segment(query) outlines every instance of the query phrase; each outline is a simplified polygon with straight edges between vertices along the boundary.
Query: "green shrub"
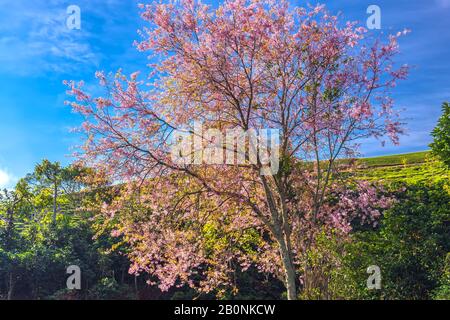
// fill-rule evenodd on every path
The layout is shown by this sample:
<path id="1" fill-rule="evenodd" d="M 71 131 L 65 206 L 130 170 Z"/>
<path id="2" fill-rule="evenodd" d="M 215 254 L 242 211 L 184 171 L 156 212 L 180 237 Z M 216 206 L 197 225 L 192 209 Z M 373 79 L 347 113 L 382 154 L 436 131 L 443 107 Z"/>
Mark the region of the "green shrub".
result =
<path id="1" fill-rule="evenodd" d="M 450 253 L 448 253 L 445 262 L 444 271 L 443 271 L 441 279 L 439 281 L 439 287 L 435 290 L 433 294 L 433 298 L 437 300 L 450 300 Z"/>
<path id="2" fill-rule="evenodd" d="M 131 299 L 135 298 L 133 294 L 131 294 L 132 290 L 126 285 L 121 285 L 113 278 L 102 278 L 91 290 L 90 288 L 88 298 L 94 300 L 122 300 Z"/>
<path id="3" fill-rule="evenodd" d="M 450 168 L 450 104 L 446 101 L 442 106 L 442 111 L 443 113 L 439 120 L 437 125 L 432 132 L 434 140 L 430 145 L 432 152 L 436 155 Z"/>
<path id="4" fill-rule="evenodd" d="M 440 298 L 448 293 L 448 275 L 444 272 L 445 258 L 450 250 L 450 195 L 448 182 L 442 182 L 431 185 L 427 184 L 409 185 L 406 191 L 398 194 L 398 203 L 385 213 L 380 226 L 377 230 L 354 233 L 352 242 L 346 246 L 346 252 L 342 261 L 342 266 L 334 278 L 336 291 L 336 295 L 345 299 L 423 299 Z M 366 281 L 368 277 L 366 270 L 369 265 L 376 265 L 381 268 L 382 286 L 381 290 L 370 290 L 366 288 Z"/>

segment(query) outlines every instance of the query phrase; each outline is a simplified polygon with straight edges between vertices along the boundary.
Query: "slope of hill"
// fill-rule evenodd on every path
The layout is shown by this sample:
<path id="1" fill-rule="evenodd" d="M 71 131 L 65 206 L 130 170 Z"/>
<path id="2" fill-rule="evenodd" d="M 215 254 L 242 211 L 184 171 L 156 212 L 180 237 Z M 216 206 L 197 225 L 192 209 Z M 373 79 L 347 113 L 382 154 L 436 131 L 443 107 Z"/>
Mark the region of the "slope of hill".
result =
<path id="1" fill-rule="evenodd" d="M 401 181 L 409 183 L 422 182 L 431 182 L 450 178 L 449 170 L 443 167 L 442 163 L 432 157 L 429 151 L 378 157 L 357 159 L 357 162 L 360 169 L 358 171 L 358 178 L 362 180 L 375 181 L 385 181 L 392 182 Z"/>
<path id="2" fill-rule="evenodd" d="M 430 157 L 430 151 L 423 151 L 421 152 L 417 152 L 413 153 L 392 155 L 367 158 L 360 159 L 359 162 L 369 167 L 379 167 L 399 165 L 410 164 L 418 164 L 425 163 L 426 159 Z"/>

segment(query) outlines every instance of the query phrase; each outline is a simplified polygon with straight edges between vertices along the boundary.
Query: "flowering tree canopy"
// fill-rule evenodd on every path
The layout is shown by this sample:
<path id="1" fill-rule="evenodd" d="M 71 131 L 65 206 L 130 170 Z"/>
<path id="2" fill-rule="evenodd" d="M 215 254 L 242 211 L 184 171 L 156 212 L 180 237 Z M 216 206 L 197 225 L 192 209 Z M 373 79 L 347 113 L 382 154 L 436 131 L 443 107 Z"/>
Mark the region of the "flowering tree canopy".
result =
<path id="1" fill-rule="evenodd" d="M 164 3 L 141 6 L 143 18 L 148 27 L 141 31 L 142 41 L 136 43 L 137 49 L 150 54 L 150 73 L 141 79 L 138 71 L 127 78 L 120 71 L 114 76 L 98 72 L 97 76 L 106 93 L 103 97 L 94 98 L 84 91 L 82 83 L 66 82 L 76 99 L 71 106 L 87 118 L 82 127 L 87 136 L 80 158 L 113 181 L 123 183 L 127 188 L 118 199 L 103 207 L 104 216 L 120 221 L 121 228 L 115 233 L 123 235 L 133 246 L 131 272 L 149 272 L 162 289 L 185 284 L 207 292 L 230 283 L 230 273 L 237 264 L 244 270 L 252 265 L 281 279 L 285 284 L 289 299 L 296 299 L 301 275 L 299 270 L 304 262 L 302 253 L 313 244 L 315 231 L 325 229 L 348 233 L 355 218 L 370 224 L 391 201 L 364 183 L 350 183 L 340 171 L 347 170 L 337 159 L 357 154 L 357 139 L 388 136 L 395 144 L 402 130 L 389 93 L 398 80 L 406 77 L 407 66 L 397 67 L 392 60 L 398 51 L 397 39 L 402 33 L 390 37 L 386 43 L 366 39 L 366 30 L 355 23 L 343 24 L 337 16 L 330 15 L 323 6 L 307 8 L 291 8 L 287 1 L 243 0 L 226 1 L 216 9 L 195 0 L 184 0 L 176 4 Z M 224 133 L 232 129 L 248 130 L 279 129 L 279 168 L 269 174 L 261 174 L 265 164 L 259 153 L 254 160 L 245 155 L 243 162 L 205 163 L 196 150 L 188 155 L 193 160 L 182 163 L 175 161 L 172 152 L 175 144 L 174 133 L 180 131 L 192 133 L 197 122 L 207 130 Z M 209 137 L 200 137 L 202 149 L 217 142 Z M 224 153 L 235 146 L 235 140 L 223 144 Z M 251 139 L 245 139 L 244 146 L 252 147 Z"/>

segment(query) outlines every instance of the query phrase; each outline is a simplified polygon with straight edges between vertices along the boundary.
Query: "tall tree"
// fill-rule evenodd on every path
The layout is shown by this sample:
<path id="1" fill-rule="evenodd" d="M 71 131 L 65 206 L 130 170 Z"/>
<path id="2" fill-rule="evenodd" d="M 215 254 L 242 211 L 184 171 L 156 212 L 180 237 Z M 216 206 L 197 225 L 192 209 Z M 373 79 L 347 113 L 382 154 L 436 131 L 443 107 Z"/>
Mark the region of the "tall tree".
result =
<path id="1" fill-rule="evenodd" d="M 68 167 L 62 167 L 59 162 L 51 162 L 45 158 L 44 160 L 37 164 L 33 173 L 29 174 L 25 180 L 36 187 L 36 188 L 41 190 L 46 189 L 50 189 L 52 194 L 52 211 L 53 213 L 52 218 L 53 222 L 56 222 L 57 215 L 61 210 L 62 201 L 59 201 L 61 196 L 74 199 L 83 188 L 83 183 L 82 178 L 88 170 L 76 165 L 66 166 Z M 70 205 L 74 205 L 76 201 L 65 201 Z M 63 208 L 67 211 L 70 211 L 70 208 Z"/>
<path id="2" fill-rule="evenodd" d="M 401 130 L 389 93 L 397 81 L 406 77 L 407 67 L 395 65 L 392 59 L 398 51 L 397 39 L 402 33 L 390 37 L 387 43 L 365 40 L 365 29 L 353 23 L 341 24 L 340 19 L 326 12 L 323 6 L 308 8 L 291 8 L 286 1 L 226 1 L 215 10 L 199 1 L 185 0 L 175 3 L 142 6 L 142 17 L 149 25 L 141 33 L 143 40 L 137 43 L 138 50 L 150 53 L 153 62 L 149 81 L 138 80 L 139 73 L 133 73 L 129 78 L 118 72 L 113 80 L 102 72 L 96 73 L 106 93 L 103 97 L 93 98 L 82 89 L 83 83 L 66 82 L 76 99 L 71 106 L 86 117 L 83 127 L 87 137 L 81 158 L 114 181 L 126 182 L 128 189 L 120 200 L 104 207 L 105 216 L 117 217 L 116 212 L 129 218 L 119 230 L 134 246 L 132 271 L 150 273 L 158 278 L 163 289 L 182 283 L 208 291 L 225 281 L 231 262 L 236 261 L 245 269 L 252 264 L 281 278 L 286 285 L 288 299 L 296 299 L 300 281 L 299 266 L 304 263 L 302 252 L 314 242 L 314 231 L 325 227 L 347 232 L 355 213 L 370 219 L 380 213 L 370 205 L 383 206 L 388 202 L 364 184 L 359 192 L 351 190 L 335 161 L 340 157 L 356 155 L 358 138 L 389 136 L 396 144 Z M 257 153 L 256 158 L 246 155 L 242 164 L 235 157 L 227 158 L 227 164 L 211 164 L 204 161 L 209 149 L 229 130 L 256 131 L 267 128 L 279 130 L 279 158 L 275 152 L 267 154 L 280 160 L 279 170 L 268 171 L 265 153 Z M 171 153 L 179 141 L 173 137 L 182 131 L 196 135 L 194 123 L 200 123 L 208 132 L 199 142 L 190 153 L 180 153 L 191 160 L 181 164 Z M 243 249 L 242 239 L 251 235 L 258 238 L 258 248 Z M 260 136 L 257 143 L 250 137 L 241 144 L 252 150 L 268 139 Z M 234 155 L 236 140 L 223 143 L 225 154 Z M 216 241 L 222 245 L 211 246 L 208 241 L 219 229 L 224 233 Z M 211 254 L 216 248 L 221 254 Z"/>
<path id="3" fill-rule="evenodd" d="M 28 212 L 24 209 L 29 205 L 28 200 L 29 194 L 26 183 L 22 178 L 18 183 L 14 190 L 7 190 L 5 189 L 0 192 L 0 250 L 7 254 L 7 261 L 3 267 L 5 267 L 6 275 L 7 299 L 12 300 L 18 275 L 17 265 L 21 255 L 16 253 L 20 252 L 20 246 L 24 244 L 18 226 L 24 222 Z"/>
<path id="4" fill-rule="evenodd" d="M 432 152 L 436 155 L 450 168 L 450 104 L 446 101 L 442 106 L 442 114 L 438 121 L 438 123 L 431 133 L 434 139 L 430 145 Z"/>

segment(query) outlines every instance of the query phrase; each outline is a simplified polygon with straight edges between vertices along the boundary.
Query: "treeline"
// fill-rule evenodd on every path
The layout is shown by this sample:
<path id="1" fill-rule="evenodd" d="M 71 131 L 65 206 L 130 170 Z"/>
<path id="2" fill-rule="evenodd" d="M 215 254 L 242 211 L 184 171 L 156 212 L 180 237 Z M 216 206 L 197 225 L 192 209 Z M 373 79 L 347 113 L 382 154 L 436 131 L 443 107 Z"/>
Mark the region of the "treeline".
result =
<path id="1" fill-rule="evenodd" d="M 129 248 L 123 238 L 110 236 L 113 226 L 105 224 L 95 210 L 104 202 L 110 201 L 118 192 L 117 188 L 103 182 L 89 181 L 90 171 L 76 166 L 63 167 L 45 160 L 36 166 L 35 171 L 19 181 L 13 190 L 3 190 L 0 197 L 0 299 L 216 299 L 215 294 L 201 294 L 187 288 L 177 288 L 164 293 L 156 286 L 148 285 L 149 275 L 129 275 L 128 270 L 131 265 L 127 255 Z M 450 185 L 447 174 L 441 178 L 425 183 L 396 183 L 390 187 L 398 201 L 391 209 L 385 211 L 380 223 L 377 227 L 360 229 L 357 225 L 348 242 L 343 243 L 327 234 L 317 240 L 317 244 L 308 254 L 314 275 L 314 283 L 301 291 L 303 299 L 450 299 Z M 236 267 L 235 286 L 219 294 L 222 299 L 276 299 L 285 298 L 283 283 L 252 268 L 244 272 Z M 368 276 L 366 270 L 369 265 L 380 266 L 383 287 L 379 290 L 369 290 L 366 284 Z M 81 290 L 69 290 L 65 284 L 69 275 L 65 272 L 70 265 L 78 265 L 81 270 Z"/>
<path id="2" fill-rule="evenodd" d="M 118 189 L 105 182 L 90 181 L 90 170 L 74 166 L 63 167 L 58 163 L 53 163 L 45 160 L 36 166 L 34 171 L 19 181 L 13 190 L 2 190 L 0 194 L 0 299 L 185 299 L 192 299 L 200 294 L 184 288 L 163 292 L 156 286 L 148 286 L 149 275 L 129 275 L 130 260 L 127 258 L 128 248 L 123 239 L 111 236 L 111 230 L 96 213 L 96 209 L 116 195 Z M 238 293 L 240 298 L 279 298 L 284 287 L 277 281 L 268 281 L 266 277 L 255 271 L 241 275 L 238 280 L 247 288 Z M 81 290 L 69 290 L 66 283 L 69 276 L 66 269 L 73 264 L 81 268 Z M 206 299 L 212 299 L 215 295 L 202 295 Z M 229 298 L 237 297 L 230 292 Z"/>
<path id="3" fill-rule="evenodd" d="M 86 187 L 82 178 L 87 174 L 87 170 L 75 166 L 63 167 L 45 160 L 36 166 L 34 172 L 19 181 L 14 190 L 3 190 L 0 196 L 0 297 L 4 299 L 51 299 L 132 297 L 134 291 L 127 288 L 135 281 L 127 273 L 128 259 L 119 252 L 110 250 L 116 241 L 106 234 L 96 238 L 95 222 L 93 212 L 82 210 L 84 202 L 93 194 L 83 193 Z M 78 265 L 82 271 L 82 291 L 65 291 L 67 277 L 66 270 L 69 265 Z"/>

